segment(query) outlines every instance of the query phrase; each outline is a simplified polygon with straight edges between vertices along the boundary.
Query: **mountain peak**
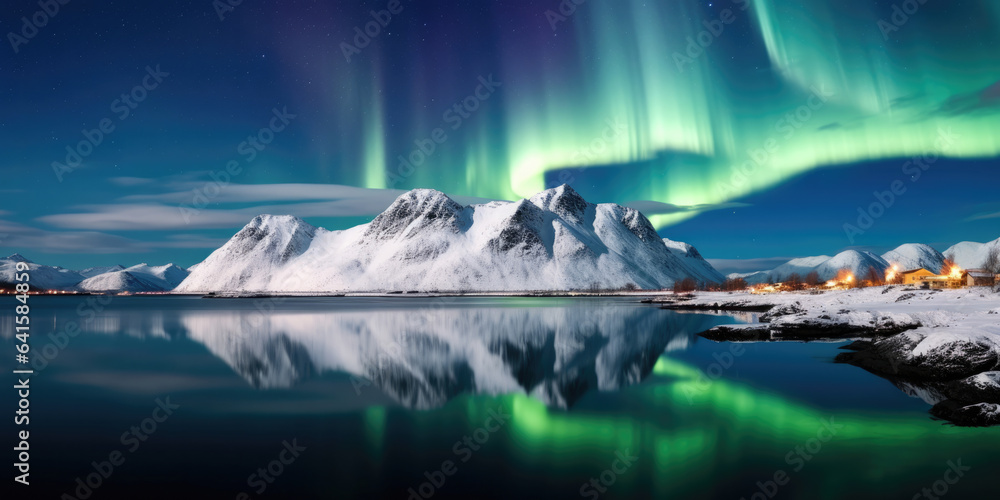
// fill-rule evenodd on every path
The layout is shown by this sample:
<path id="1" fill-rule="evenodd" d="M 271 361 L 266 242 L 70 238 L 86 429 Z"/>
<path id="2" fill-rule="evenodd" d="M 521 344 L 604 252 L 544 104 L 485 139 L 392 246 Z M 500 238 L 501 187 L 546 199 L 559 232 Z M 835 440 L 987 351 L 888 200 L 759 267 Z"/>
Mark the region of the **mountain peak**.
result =
<path id="1" fill-rule="evenodd" d="M 15 253 L 5 258 L 4 260 L 7 260 L 16 262 L 33 263 L 32 261 L 26 258 L 20 254 L 19 253 Z"/>
<path id="2" fill-rule="evenodd" d="M 587 201 L 569 185 L 563 183 L 563 185 L 543 191 L 531 197 L 529 201 L 536 206 L 544 210 L 552 212 L 564 218 L 579 221 L 589 205 Z"/>
<path id="3" fill-rule="evenodd" d="M 310 226 L 305 221 L 297 217 L 289 215 L 278 215 L 262 214 L 255 217 L 245 228 L 253 227 L 254 228 L 264 228 L 282 226 L 288 226 L 303 225 Z"/>
<path id="4" fill-rule="evenodd" d="M 453 232 L 457 232 L 460 215 L 465 208 L 442 192 L 431 189 L 414 189 L 401 195 L 383 212 L 373 220 L 366 231 L 366 235 L 375 235 L 380 238 L 385 239 L 396 237 L 408 229 L 413 231 L 430 226 L 438 226 L 449 227 Z"/>

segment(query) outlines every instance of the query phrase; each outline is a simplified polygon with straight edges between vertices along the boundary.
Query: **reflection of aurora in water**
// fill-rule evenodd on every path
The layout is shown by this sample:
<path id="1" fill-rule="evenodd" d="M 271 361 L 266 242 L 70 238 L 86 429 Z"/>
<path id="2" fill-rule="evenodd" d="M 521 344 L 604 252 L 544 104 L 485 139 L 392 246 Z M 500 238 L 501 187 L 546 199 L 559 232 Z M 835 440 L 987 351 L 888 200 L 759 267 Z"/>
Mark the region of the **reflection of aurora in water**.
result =
<path id="1" fill-rule="evenodd" d="M 779 468 L 795 478 L 795 473 L 806 473 L 813 460 L 824 463 L 813 468 L 836 468 L 840 476 L 854 481 L 825 481 L 823 498 L 837 498 L 865 488 L 871 496 L 887 477 L 922 475 L 924 469 L 935 471 L 949 459 L 965 457 L 965 463 L 981 463 L 992 458 L 1000 438 L 988 429 L 960 429 L 911 415 L 825 411 L 723 379 L 706 384 L 703 374 L 695 367 L 662 356 L 655 366 L 654 376 L 641 387 L 624 390 L 646 409 L 639 415 L 594 411 L 560 411 L 522 394 L 496 397 L 468 396 L 457 399 L 444 409 L 410 416 L 408 434 L 421 435 L 421 430 L 440 424 L 442 417 L 468 422 L 468 429 L 455 429 L 454 434 L 471 431 L 499 404 L 513 415 L 506 431 L 511 446 L 504 449 L 527 467 L 570 469 L 579 465 L 585 452 L 599 451 L 610 457 L 615 450 L 629 450 L 650 473 L 624 477 L 614 493 L 625 494 L 631 489 L 657 496 L 712 492 L 711 483 L 694 486 L 701 480 L 712 482 L 712 471 L 729 463 L 758 464 L 746 469 L 758 475 L 745 483 L 746 495 L 753 494 L 754 479 L 766 480 Z M 385 408 L 370 408 L 363 414 L 370 452 L 378 456 L 385 443 L 385 431 L 390 419 Z M 830 442 L 815 441 L 831 418 L 838 429 Z M 820 450 L 812 456 L 808 449 Z"/>
<path id="2" fill-rule="evenodd" d="M 384 187 L 384 169 L 395 170 L 395 156 L 413 150 L 413 139 L 427 136 L 447 106 L 424 104 L 457 99 L 472 91 L 478 72 L 494 72 L 504 84 L 497 97 L 468 123 L 401 187 L 433 187 L 451 193 L 512 199 L 542 190 L 561 168 L 610 167 L 629 181 L 605 187 L 619 201 L 646 199 L 688 206 L 720 203 L 772 187 L 791 177 L 817 167 L 933 153 L 959 158 L 995 157 L 1000 151 L 1000 136 L 996 135 L 998 102 L 995 68 L 1000 64 L 1000 9 L 996 2 L 979 0 L 930 1 L 885 41 L 876 21 L 892 15 L 891 5 L 874 6 L 870 0 L 812 1 L 749 0 L 753 8 L 743 12 L 739 2 L 720 1 L 714 10 L 695 0 L 663 1 L 625 0 L 613 2 L 586 2 L 559 28 L 556 42 L 546 22 L 538 33 L 496 29 L 495 41 L 471 41 L 467 48 L 435 45 L 430 53 L 393 46 L 367 63 L 354 65 L 341 78 L 354 82 L 337 106 L 345 123 L 365 123 L 360 142 L 344 136 L 345 150 L 359 149 L 353 161 L 366 167 L 356 182 L 375 188 Z M 386 71 L 404 57 L 410 67 L 439 60 L 446 54 L 454 63 L 444 72 L 418 72 L 407 97 L 413 103 L 405 116 L 394 114 L 381 92 L 389 86 Z M 679 72 L 674 54 L 686 52 L 689 43 L 725 6 L 733 9 L 736 19 L 703 53 Z M 759 154 L 771 138 L 776 147 L 749 176 L 733 178 L 734 169 Z M 604 134 L 609 119 L 627 124 L 627 131 L 598 151 L 590 145 Z M 955 143 L 940 152 L 936 145 L 943 129 L 955 134 Z M 658 227 L 689 217 L 691 213 L 653 216 Z M 826 102 L 802 111 L 818 91 L 831 94 Z M 483 23 L 481 15 L 456 9 L 448 15 L 470 17 L 469 23 Z M 418 27 L 399 25 L 403 38 L 417 36 Z M 382 83 L 367 91 L 362 84 L 373 79 Z M 965 29 L 956 30 L 949 19 L 958 18 Z"/>

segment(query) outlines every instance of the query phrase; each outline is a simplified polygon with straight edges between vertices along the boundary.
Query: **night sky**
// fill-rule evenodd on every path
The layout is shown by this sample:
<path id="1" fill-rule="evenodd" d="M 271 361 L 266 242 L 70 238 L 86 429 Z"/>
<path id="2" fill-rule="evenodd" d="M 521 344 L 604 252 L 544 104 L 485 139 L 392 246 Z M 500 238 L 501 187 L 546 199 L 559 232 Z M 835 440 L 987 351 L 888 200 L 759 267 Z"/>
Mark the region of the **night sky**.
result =
<path id="1" fill-rule="evenodd" d="M 37 262 L 74 268 L 121 263 L 198 263 L 258 213 L 292 214 L 333 230 L 367 222 L 405 189 L 436 188 L 465 203 L 483 199 L 516 199 L 567 182 L 592 202 L 616 202 L 642 209 L 664 237 L 691 242 L 709 259 L 765 259 L 836 253 L 848 247 L 883 251 L 910 241 L 944 248 L 961 240 L 986 241 L 1000 237 L 1000 2 L 988 0 L 723 0 L 586 0 L 571 13 L 556 0 L 322 1 L 260 0 L 141 2 L 71 0 L 53 15 L 44 14 L 37 0 L 8 0 L 0 17 L 6 45 L 0 49 L 0 173 L 0 250 L 24 254 Z"/>

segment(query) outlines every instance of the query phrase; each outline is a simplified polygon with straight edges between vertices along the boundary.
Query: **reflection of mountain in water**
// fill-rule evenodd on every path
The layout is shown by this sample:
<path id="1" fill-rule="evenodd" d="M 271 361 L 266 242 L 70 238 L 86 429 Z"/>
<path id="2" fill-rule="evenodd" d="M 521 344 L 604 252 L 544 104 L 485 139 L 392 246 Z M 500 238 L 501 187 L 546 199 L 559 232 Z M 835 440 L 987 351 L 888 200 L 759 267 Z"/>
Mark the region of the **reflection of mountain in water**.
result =
<path id="1" fill-rule="evenodd" d="M 464 392 L 495 394 L 525 392 L 552 406 L 570 407 L 590 390 L 609 391 L 637 383 L 647 376 L 661 353 L 667 348 L 684 347 L 705 322 L 704 316 L 673 314 L 661 310 L 630 305 L 621 307 L 513 307 L 380 309 L 371 311 L 277 312 L 262 314 L 255 311 L 189 311 L 180 320 L 189 337 L 201 343 L 257 388 L 288 388 L 303 379 L 321 372 L 344 372 L 367 379 L 407 407 L 435 408 Z"/>

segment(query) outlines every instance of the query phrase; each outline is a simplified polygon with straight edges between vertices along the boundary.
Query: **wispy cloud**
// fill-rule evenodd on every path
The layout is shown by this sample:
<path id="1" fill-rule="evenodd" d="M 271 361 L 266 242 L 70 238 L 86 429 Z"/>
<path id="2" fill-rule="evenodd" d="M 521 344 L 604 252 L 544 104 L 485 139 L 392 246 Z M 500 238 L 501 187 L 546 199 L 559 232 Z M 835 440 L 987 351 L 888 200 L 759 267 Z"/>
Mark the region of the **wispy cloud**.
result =
<path id="1" fill-rule="evenodd" d="M 975 215 L 966 220 L 972 221 L 980 220 L 1000 218 L 1000 212 L 996 212 L 994 213 L 984 213 Z"/>
<path id="2" fill-rule="evenodd" d="M 149 244 L 118 236 L 97 232 L 83 231 L 49 231 L 0 220 L 0 233 L 5 235 L 2 242 L 4 247 L 37 249 L 52 253 L 74 253 L 82 251 L 98 254 L 127 253 L 142 253 L 150 250 Z"/>
<path id="3" fill-rule="evenodd" d="M 372 217 L 384 211 L 404 191 L 372 189 L 338 185 L 306 184 L 226 185 L 212 199 L 212 208 L 198 209 L 195 215 L 185 215 L 182 206 L 190 208 L 196 201 L 194 190 L 206 188 L 204 183 L 181 182 L 170 184 L 171 191 L 163 193 L 129 195 L 119 199 L 118 203 L 75 206 L 79 212 L 48 215 L 37 218 L 39 222 L 66 229 L 112 231 L 153 231 L 215 229 L 241 227 L 259 214 L 292 215 L 303 218 L 328 217 Z M 484 203 L 492 200 L 469 197 L 452 197 L 458 202 L 463 204 Z M 268 203 L 227 208 L 223 205 L 248 204 Z"/>
<path id="4" fill-rule="evenodd" d="M 214 249 L 224 244 L 225 240 L 189 234 L 171 235 L 161 241 L 142 241 L 96 231 L 51 231 L 0 220 L 0 246 L 11 248 L 33 249 L 56 254 L 69 254 L 83 252 L 95 254 L 144 253 L 159 249 L 182 249 L 199 248 Z"/>

